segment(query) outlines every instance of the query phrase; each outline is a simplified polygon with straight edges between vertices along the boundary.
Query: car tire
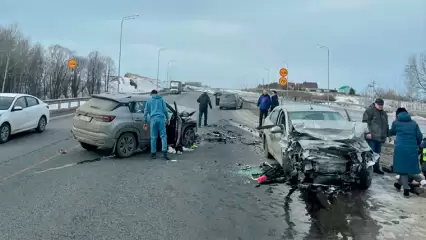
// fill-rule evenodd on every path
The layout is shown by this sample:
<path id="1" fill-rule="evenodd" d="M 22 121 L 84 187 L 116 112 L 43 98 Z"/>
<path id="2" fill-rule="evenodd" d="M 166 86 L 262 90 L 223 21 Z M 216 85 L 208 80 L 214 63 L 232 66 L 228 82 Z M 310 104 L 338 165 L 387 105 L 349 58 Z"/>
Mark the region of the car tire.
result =
<path id="1" fill-rule="evenodd" d="M 35 130 L 36 130 L 36 132 L 40 133 L 44 132 L 45 128 L 46 130 L 47 120 L 45 116 L 42 116 L 39 120 L 37 127 Z"/>
<path id="2" fill-rule="evenodd" d="M 89 151 L 93 151 L 99 148 L 98 147 L 98 146 L 93 145 L 81 142 L 80 141 L 81 148 L 82 146 L 85 150 Z"/>
<path id="3" fill-rule="evenodd" d="M 371 186 L 372 182 L 372 167 L 367 168 L 369 169 L 365 169 L 361 170 L 358 174 L 359 182 L 359 188 L 363 190 L 366 190 Z"/>
<path id="4" fill-rule="evenodd" d="M 264 157 L 269 159 L 273 159 L 273 157 L 269 152 L 267 145 L 267 141 L 265 136 L 263 139 L 263 147 Z"/>
<path id="5" fill-rule="evenodd" d="M 195 142 L 196 136 L 195 132 L 194 127 L 187 127 L 184 132 L 182 136 L 182 144 L 183 146 L 188 148 L 192 146 Z"/>
<path id="6" fill-rule="evenodd" d="M 220 110 L 223 110 L 223 107 L 219 107 Z"/>
<path id="7" fill-rule="evenodd" d="M 0 144 L 6 143 L 9 140 L 11 131 L 10 125 L 7 123 L 3 123 L 0 127 Z"/>
<path id="8" fill-rule="evenodd" d="M 116 155 L 121 158 L 127 158 L 131 156 L 135 153 L 137 145 L 136 137 L 133 133 L 127 132 L 128 133 L 123 133 L 118 139 L 116 145 Z"/>

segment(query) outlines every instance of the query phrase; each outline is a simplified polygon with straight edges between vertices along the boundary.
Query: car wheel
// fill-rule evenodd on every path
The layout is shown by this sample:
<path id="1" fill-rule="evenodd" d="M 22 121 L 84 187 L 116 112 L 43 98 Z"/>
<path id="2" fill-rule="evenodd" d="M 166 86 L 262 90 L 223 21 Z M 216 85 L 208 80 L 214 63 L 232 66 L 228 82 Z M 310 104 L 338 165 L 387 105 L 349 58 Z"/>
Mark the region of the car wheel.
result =
<path id="1" fill-rule="evenodd" d="M 47 123 L 47 120 L 45 116 L 42 116 L 39 120 L 38 125 L 36 129 L 37 130 L 35 131 L 40 133 L 44 131 L 46 127 Z"/>
<path id="2" fill-rule="evenodd" d="M 3 123 L 0 127 L 0 144 L 7 142 L 9 140 L 11 129 L 10 130 L 10 125 L 7 123 Z"/>
<path id="3" fill-rule="evenodd" d="M 93 151 L 97 149 L 98 149 L 98 147 L 94 145 L 89 144 L 81 142 L 80 141 L 80 145 L 85 149 L 89 151 Z"/>
<path id="4" fill-rule="evenodd" d="M 269 159 L 273 159 L 273 157 L 269 152 L 267 142 L 266 137 L 262 138 L 264 139 L 263 143 L 264 157 Z"/>
<path id="5" fill-rule="evenodd" d="M 123 133 L 119 138 L 116 145 L 116 153 L 118 157 L 122 158 L 126 158 L 132 156 L 136 150 L 136 145 L 137 147 L 136 140 L 134 134 L 127 132 L 129 133 Z"/>
<path id="6" fill-rule="evenodd" d="M 219 107 L 220 110 L 224 109 L 222 108 L 224 107 Z"/>
<path id="7" fill-rule="evenodd" d="M 196 136 L 195 132 L 194 127 L 190 127 L 186 128 L 183 134 L 182 138 L 182 142 L 183 146 L 187 147 L 187 148 L 191 147 L 194 143 L 196 138 Z"/>
<path id="8" fill-rule="evenodd" d="M 372 167 L 367 168 L 369 169 L 365 169 L 361 170 L 358 174 L 359 182 L 359 188 L 363 190 L 365 190 L 367 189 L 371 186 L 372 182 Z"/>

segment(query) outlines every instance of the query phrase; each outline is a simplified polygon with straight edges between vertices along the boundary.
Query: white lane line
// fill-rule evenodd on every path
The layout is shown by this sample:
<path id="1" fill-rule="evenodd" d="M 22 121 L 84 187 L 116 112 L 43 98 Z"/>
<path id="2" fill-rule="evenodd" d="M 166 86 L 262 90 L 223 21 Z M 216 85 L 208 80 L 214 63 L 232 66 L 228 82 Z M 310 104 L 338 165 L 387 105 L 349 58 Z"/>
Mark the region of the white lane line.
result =
<path id="1" fill-rule="evenodd" d="M 59 167 L 51 168 L 40 171 L 33 172 L 35 173 L 33 174 L 37 174 L 44 173 L 50 171 L 62 169 L 68 167 L 70 167 L 76 165 L 76 163 L 71 163 L 73 164 L 67 164 Z"/>

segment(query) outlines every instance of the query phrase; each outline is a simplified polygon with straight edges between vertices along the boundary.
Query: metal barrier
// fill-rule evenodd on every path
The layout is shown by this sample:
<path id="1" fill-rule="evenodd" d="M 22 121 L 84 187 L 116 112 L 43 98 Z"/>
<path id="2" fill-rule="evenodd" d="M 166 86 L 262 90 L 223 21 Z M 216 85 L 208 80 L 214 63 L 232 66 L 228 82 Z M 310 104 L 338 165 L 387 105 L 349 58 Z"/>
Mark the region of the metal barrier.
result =
<path id="1" fill-rule="evenodd" d="M 72 113 L 79 107 L 91 98 L 92 97 L 83 97 L 79 98 L 71 98 L 59 99 L 47 100 L 43 100 L 43 102 L 49 105 L 49 109 L 51 114 L 51 116 L 55 116 L 60 115 Z M 151 94 L 148 92 L 146 93 L 134 93 L 132 94 L 146 95 Z M 163 96 L 168 94 L 168 92 L 160 92 L 159 94 Z"/>

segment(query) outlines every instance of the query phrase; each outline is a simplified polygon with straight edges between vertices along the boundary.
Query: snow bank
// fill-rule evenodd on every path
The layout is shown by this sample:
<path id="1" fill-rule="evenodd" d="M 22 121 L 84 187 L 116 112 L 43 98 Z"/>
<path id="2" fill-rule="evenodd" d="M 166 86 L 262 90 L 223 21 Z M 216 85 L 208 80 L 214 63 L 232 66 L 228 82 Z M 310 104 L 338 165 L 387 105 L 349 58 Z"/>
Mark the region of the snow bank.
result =
<path id="1" fill-rule="evenodd" d="M 336 101 L 334 102 L 338 102 L 350 104 L 358 104 L 362 105 L 361 104 L 360 100 L 356 97 L 350 96 L 342 96 L 336 95 L 338 96 L 335 96 Z"/>
<path id="2" fill-rule="evenodd" d="M 120 93 L 147 93 L 152 91 L 153 89 L 162 90 L 163 88 L 164 83 L 160 83 L 159 85 L 159 89 L 157 89 L 156 80 L 145 77 L 135 77 L 129 78 L 125 77 L 121 77 L 120 82 Z M 117 82 L 115 81 L 110 84 L 110 92 L 116 92 L 117 86 Z M 131 84 L 134 83 L 136 84 Z"/>

